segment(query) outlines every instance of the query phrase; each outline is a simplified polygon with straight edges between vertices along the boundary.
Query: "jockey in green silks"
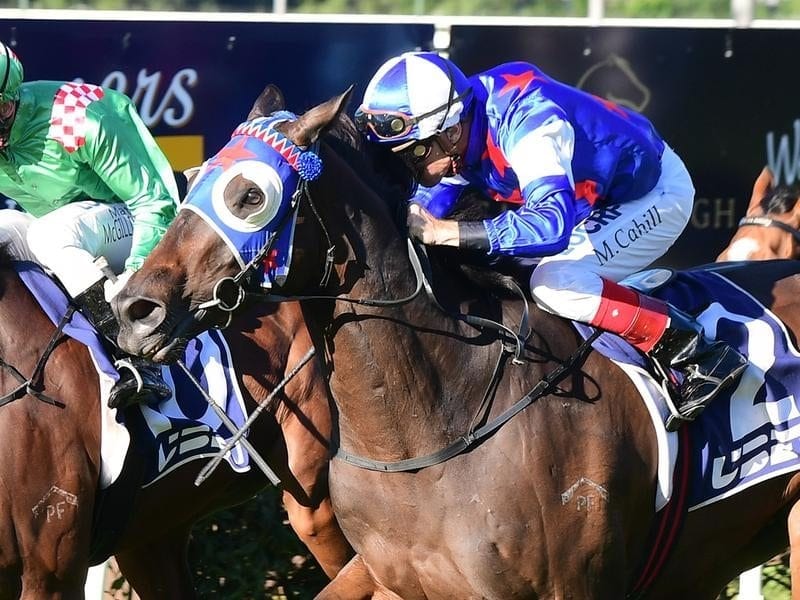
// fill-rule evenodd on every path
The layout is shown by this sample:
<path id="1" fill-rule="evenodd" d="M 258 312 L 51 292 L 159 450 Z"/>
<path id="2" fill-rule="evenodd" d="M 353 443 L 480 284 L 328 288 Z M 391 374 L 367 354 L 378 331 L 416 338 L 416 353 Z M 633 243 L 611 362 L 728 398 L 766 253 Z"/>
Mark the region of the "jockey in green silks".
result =
<path id="1" fill-rule="evenodd" d="M 24 82 L 24 71 L 18 56 L 0 41 L 0 192 L 17 202 L 26 212 L 9 209 L 0 210 L 0 241 L 8 242 L 14 257 L 36 261 L 52 271 L 100 333 L 113 342 L 115 358 L 123 359 L 116 345 L 118 327 L 108 302 L 142 264 L 177 213 L 178 192 L 172 169 L 127 95 L 86 83 L 43 81 Z M 143 361 L 124 359 L 117 362 L 121 377 L 108 399 L 111 407 L 133 402 L 153 402 L 169 396 L 170 391 L 160 376 L 160 367 Z M 109 282 L 95 259 L 102 257 L 119 278 Z"/>

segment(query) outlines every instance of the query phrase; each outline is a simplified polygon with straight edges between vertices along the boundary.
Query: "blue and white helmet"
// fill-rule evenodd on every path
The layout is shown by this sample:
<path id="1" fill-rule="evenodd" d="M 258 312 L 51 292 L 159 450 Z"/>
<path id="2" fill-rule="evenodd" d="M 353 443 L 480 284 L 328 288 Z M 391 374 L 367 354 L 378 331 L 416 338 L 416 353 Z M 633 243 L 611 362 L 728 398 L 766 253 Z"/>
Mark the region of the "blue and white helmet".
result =
<path id="1" fill-rule="evenodd" d="M 404 53 L 387 61 L 377 71 L 367 86 L 362 104 L 355 112 L 355 122 L 359 129 L 372 142 L 397 144 L 413 140 L 422 140 L 435 135 L 458 123 L 470 104 L 471 96 L 471 85 L 464 73 L 452 62 L 432 52 Z"/>

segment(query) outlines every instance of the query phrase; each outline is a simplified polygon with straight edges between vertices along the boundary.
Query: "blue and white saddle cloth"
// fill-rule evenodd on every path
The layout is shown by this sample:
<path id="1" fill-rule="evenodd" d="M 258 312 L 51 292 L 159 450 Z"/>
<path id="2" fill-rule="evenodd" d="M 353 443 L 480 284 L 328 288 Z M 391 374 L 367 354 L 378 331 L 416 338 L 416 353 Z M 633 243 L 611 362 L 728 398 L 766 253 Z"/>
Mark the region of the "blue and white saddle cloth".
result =
<path id="1" fill-rule="evenodd" d="M 675 279 L 653 294 L 696 316 L 709 337 L 723 339 L 749 357 L 749 365 L 736 386 L 721 393 L 689 427 L 691 452 L 688 508 L 692 510 L 714 503 L 771 478 L 800 469 L 800 364 L 800 354 L 782 322 L 758 300 L 719 273 L 711 271 L 691 271 L 676 274 Z M 666 433 L 664 422 L 667 410 L 663 391 L 646 370 L 641 356 L 617 336 L 604 333 L 594 346 L 611 358 L 626 372 L 645 399 L 656 429 L 660 455 L 656 509 L 662 508 L 670 497 L 677 446 L 677 433 Z"/>
<path id="2" fill-rule="evenodd" d="M 101 391 L 101 490 L 110 486 L 121 473 L 132 435 L 148 450 L 144 453 L 146 458 L 144 486 L 151 484 L 188 461 L 215 455 L 226 439 L 232 435 L 179 366 L 162 367 L 164 378 L 173 388 L 172 396 L 155 406 L 138 405 L 123 413 L 107 407 L 108 393 L 119 376 L 104 350 L 98 335 L 82 314 L 76 312 L 64 329 L 65 334 L 86 345 L 97 368 Z M 189 342 L 184 359 L 186 365 L 215 403 L 221 407 L 238 428 L 247 418 L 243 397 L 235 374 L 229 349 L 222 335 L 217 331 L 209 331 Z M 19 262 L 15 266 L 22 280 L 37 299 L 52 322 L 57 325 L 67 311 L 68 301 L 61 289 L 35 263 Z M 237 473 L 249 470 L 249 455 L 238 443 L 225 459 Z"/>

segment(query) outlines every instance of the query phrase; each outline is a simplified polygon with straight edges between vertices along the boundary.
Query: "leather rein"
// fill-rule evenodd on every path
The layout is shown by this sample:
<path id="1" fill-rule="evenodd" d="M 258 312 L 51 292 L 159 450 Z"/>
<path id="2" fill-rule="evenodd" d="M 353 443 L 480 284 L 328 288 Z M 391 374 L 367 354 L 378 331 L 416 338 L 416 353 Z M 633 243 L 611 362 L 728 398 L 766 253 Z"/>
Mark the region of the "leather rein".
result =
<path id="1" fill-rule="evenodd" d="M 46 395 L 40 390 L 41 378 L 46 362 L 58 343 L 64 335 L 63 331 L 65 326 L 69 323 L 75 311 L 75 307 L 70 305 L 58 324 L 46 346 L 38 360 L 30 377 L 26 378 L 17 368 L 0 357 L 0 368 L 6 369 L 21 384 L 0 398 L 0 407 L 5 405 L 26 395 L 30 395 L 44 402 L 62 408 L 66 407 L 63 403 Z"/>

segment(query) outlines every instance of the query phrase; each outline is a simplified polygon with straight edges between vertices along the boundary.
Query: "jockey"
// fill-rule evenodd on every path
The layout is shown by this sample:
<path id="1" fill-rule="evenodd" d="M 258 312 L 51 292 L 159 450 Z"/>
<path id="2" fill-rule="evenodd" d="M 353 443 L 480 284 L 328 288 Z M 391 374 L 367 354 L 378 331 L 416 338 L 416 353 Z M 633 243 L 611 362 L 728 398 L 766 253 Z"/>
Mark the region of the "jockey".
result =
<path id="1" fill-rule="evenodd" d="M 703 329 L 693 318 L 662 301 L 616 283 L 664 254 L 686 226 L 692 211 L 694 189 L 685 165 L 642 115 L 554 80 L 530 63 L 517 62 L 500 65 L 468 79 L 456 65 L 434 53 L 405 53 L 384 63 L 369 82 L 362 104 L 355 113 L 355 123 L 370 141 L 388 145 L 411 167 L 419 186 L 409 208 L 409 233 L 426 244 L 454 246 L 484 252 L 488 263 L 495 257 L 507 256 L 520 267 L 536 267 L 530 281 L 532 296 L 543 310 L 617 334 L 645 353 L 669 383 L 678 414 L 671 420 L 672 427 L 692 418 L 724 387 L 738 379 L 747 361 L 729 345 L 705 339 Z M 516 207 L 484 221 L 454 221 L 445 218 L 466 186 L 475 186 L 494 199 Z"/>
<path id="2" fill-rule="evenodd" d="M 35 81 L 23 83 L 23 66 L 10 48 L 0 41 L 0 192 L 16 201 L 26 212 L 7 209 L 0 210 L 0 241 L 9 241 L 12 254 L 23 259 L 35 260 L 52 271 L 100 333 L 114 342 L 114 355 L 122 357 L 116 345 L 118 326 L 108 303 L 134 270 L 138 269 L 177 213 L 178 193 L 172 169 L 128 98 L 121 93 L 93 85 L 69 82 Z M 160 367 L 143 361 L 119 360 L 120 378 L 110 396 L 108 405 L 117 406 L 131 402 L 150 402 L 168 397 L 171 392 L 160 376 Z M 113 283 L 105 280 L 105 275 L 94 259 L 105 258 L 113 271 L 121 276 Z"/>

